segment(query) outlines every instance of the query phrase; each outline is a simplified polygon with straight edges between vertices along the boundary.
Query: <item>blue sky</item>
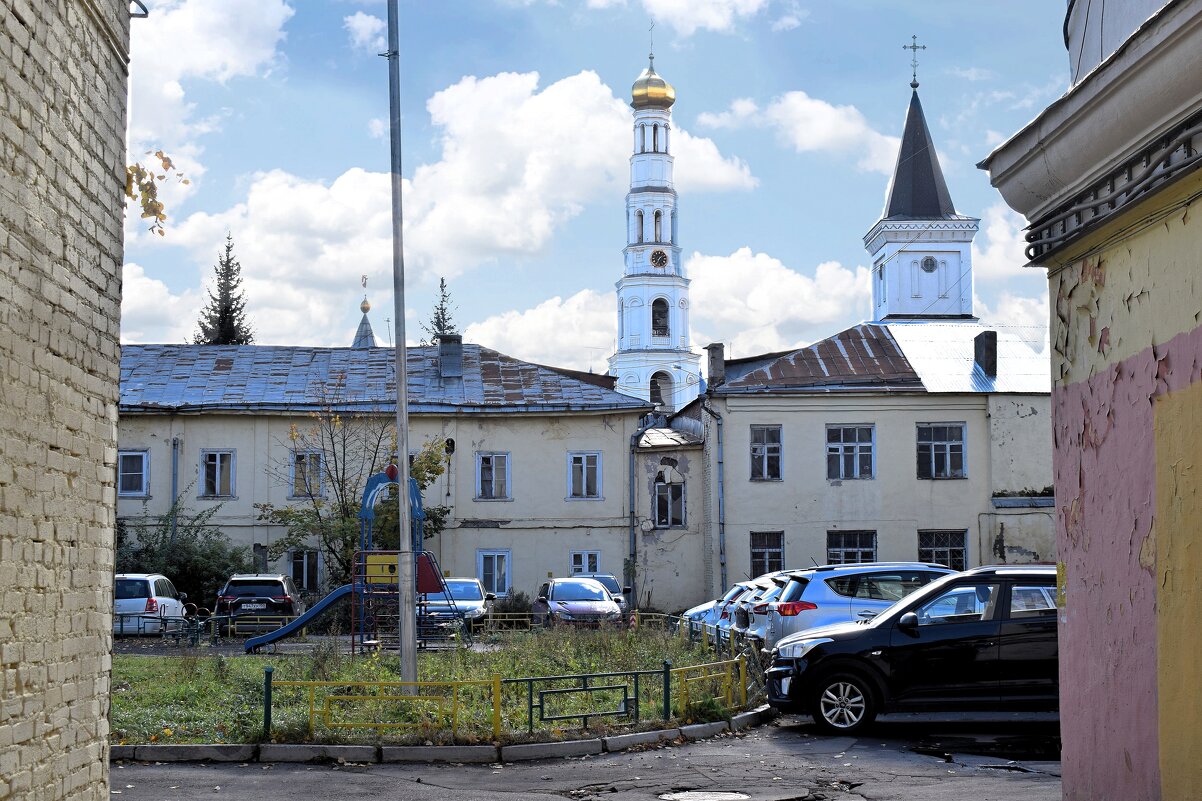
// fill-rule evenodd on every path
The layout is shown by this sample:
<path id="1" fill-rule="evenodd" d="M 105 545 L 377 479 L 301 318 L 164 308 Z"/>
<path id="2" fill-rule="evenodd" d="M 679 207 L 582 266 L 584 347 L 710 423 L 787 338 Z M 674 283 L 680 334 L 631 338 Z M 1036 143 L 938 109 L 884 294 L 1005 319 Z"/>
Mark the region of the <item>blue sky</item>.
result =
<path id="1" fill-rule="evenodd" d="M 869 296 L 863 235 L 879 217 L 909 97 L 909 37 L 918 34 L 920 94 L 958 212 L 982 218 L 974 262 L 978 315 L 994 324 L 1017 326 L 1040 342 L 1047 317 L 1045 278 L 1021 267 L 1021 219 L 1006 208 L 975 164 L 1067 87 L 1067 59 L 1060 37 L 1062 3 L 1010 0 L 1004 3 L 760 0 L 402 0 L 400 7 L 406 233 L 407 339 L 415 342 L 433 304 L 440 275 L 447 278 L 466 339 L 527 359 L 602 372 L 617 333 L 613 285 L 621 273 L 630 135 L 629 88 L 646 63 L 653 17 L 657 71 L 676 87 L 674 148 L 683 254 L 692 285 L 694 343 L 725 341 L 730 355 L 742 356 L 809 343 L 867 317 Z M 147 0 L 151 18 L 132 22 L 130 155 L 164 147 L 191 181 L 163 188 L 170 217 L 165 237 L 152 236 L 133 214 L 127 224 L 122 338 L 134 342 L 179 342 L 190 338 L 224 236 L 232 232 L 259 343 L 346 346 L 354 335 L 365 274 L 374 329 L 385 345 L 392 315 L 386 61 L 381 58 L 387 8 L 380 0 Z"/>

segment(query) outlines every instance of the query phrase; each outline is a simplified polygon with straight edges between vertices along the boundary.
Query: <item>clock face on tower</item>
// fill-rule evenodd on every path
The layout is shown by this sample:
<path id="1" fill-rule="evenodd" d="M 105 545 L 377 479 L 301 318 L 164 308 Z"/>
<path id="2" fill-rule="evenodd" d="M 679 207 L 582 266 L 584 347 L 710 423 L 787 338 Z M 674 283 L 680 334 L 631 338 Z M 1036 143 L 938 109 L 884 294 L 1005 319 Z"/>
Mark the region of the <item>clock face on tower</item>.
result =
<path id="1" fill-rule="evenodd" d="M 668 255 L 662 250 L 656 249 L 658 250 L 653 251 L 650 257 L 651 264 L 655 267 L 660 268 L 664 268 L 668 263 Z"/>

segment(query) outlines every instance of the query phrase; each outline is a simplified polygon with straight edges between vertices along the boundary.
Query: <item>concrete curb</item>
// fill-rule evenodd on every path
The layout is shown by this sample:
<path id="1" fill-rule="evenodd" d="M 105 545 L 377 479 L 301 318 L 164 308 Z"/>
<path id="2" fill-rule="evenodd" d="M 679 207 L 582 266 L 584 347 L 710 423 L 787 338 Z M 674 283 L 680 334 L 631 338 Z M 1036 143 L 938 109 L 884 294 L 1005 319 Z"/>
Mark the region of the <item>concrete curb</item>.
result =
<path id="1" fill-rule="evenodd" d="M 259 762 L 308 762 L 324 760 L 355 762 L 379 762 L 379 753 L 376 746 L 362 745 L 283 744 L 266 744 L 259 745 Z"/>
<path id="2" fill-rule="evenodd" d="M 747 728 L 764 724 L 779 714 L 770 706 L 766 704 L 755 709 L 732 716 L 730 726 L 733 731 L 738 731 Z"/>
<path id="3" fill-rule="evenodd" d="M 726 721 L 716 721 L 718 722 L 705 723 L 682 726 L 680 729 L 681 734 L 690 741 L 704 739 L 714 736 L 721 733 L 730 731 L 730 724 Z"/>
<path id="4" fill-rule="evenodd" d="M 573 756 L 600 754 L 603 750 L 603 744 L 600 738 L 595 739 L 507 745 L 501 748 L 501 762 L 544 759 Z"/>
<path id="5" fill-rule="evenodd" d="M 160 744 L 158 745 L 140 745 L 133 748 L 134 754 L 133 758 L 140 761 L 177 762 L 191 761 L 244 762 L 253 761 L 256 757 L 257 746 L 250 744 Z"/>
<path id="6" fill-rule="evenodd" d="M 132 745 L 115 745 L 110 745 L 110 753 L 109 757 L 110 761 L 125 760 L 134 760 L 136 747 Z"/>
<path id="7" fill-rule="evenodd" d="M 499 749 L 492 745 L 446 745 L 442 746 L 381 746 L 381 762 L 387 763 L 400 762 L 447 762 L 470 763 L 492 763 L 500 761 Z"/>
<path id="8" fill-rule="evenodd" d="M 658 730 L 632 733 L 602 738 L 606 752 L 616 752 L 642 745 L 652 744 L 674 740 L 681 736 L 680 729 Z"/>

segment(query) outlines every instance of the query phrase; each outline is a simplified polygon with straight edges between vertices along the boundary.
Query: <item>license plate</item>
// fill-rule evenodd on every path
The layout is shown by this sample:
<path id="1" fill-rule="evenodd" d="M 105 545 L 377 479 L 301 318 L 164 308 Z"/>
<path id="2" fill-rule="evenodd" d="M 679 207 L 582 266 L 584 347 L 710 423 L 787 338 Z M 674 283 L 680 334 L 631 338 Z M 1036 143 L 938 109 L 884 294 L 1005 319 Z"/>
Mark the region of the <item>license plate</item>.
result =
<path id="1" fill-rule="evenodd" d="M 266 603 L 249 603 L 242 605 L 241 609 L 245 611 L 266 611 Z"/>

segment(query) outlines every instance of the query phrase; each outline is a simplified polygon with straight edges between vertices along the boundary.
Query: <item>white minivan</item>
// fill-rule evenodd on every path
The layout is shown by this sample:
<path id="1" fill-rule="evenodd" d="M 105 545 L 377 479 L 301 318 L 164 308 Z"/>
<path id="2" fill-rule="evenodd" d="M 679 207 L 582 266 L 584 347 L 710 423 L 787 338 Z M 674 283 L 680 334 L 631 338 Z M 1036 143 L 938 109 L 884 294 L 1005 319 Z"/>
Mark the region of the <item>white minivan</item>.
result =
<path id="1" fill-rule="evenodd" d="M 115 575 L 113 617 L 113 635 L 157 634 L 177 630 L 182 627 L 186 594 L 178 592 L 170 580 L 161 574 L 124 573 Z"/>

